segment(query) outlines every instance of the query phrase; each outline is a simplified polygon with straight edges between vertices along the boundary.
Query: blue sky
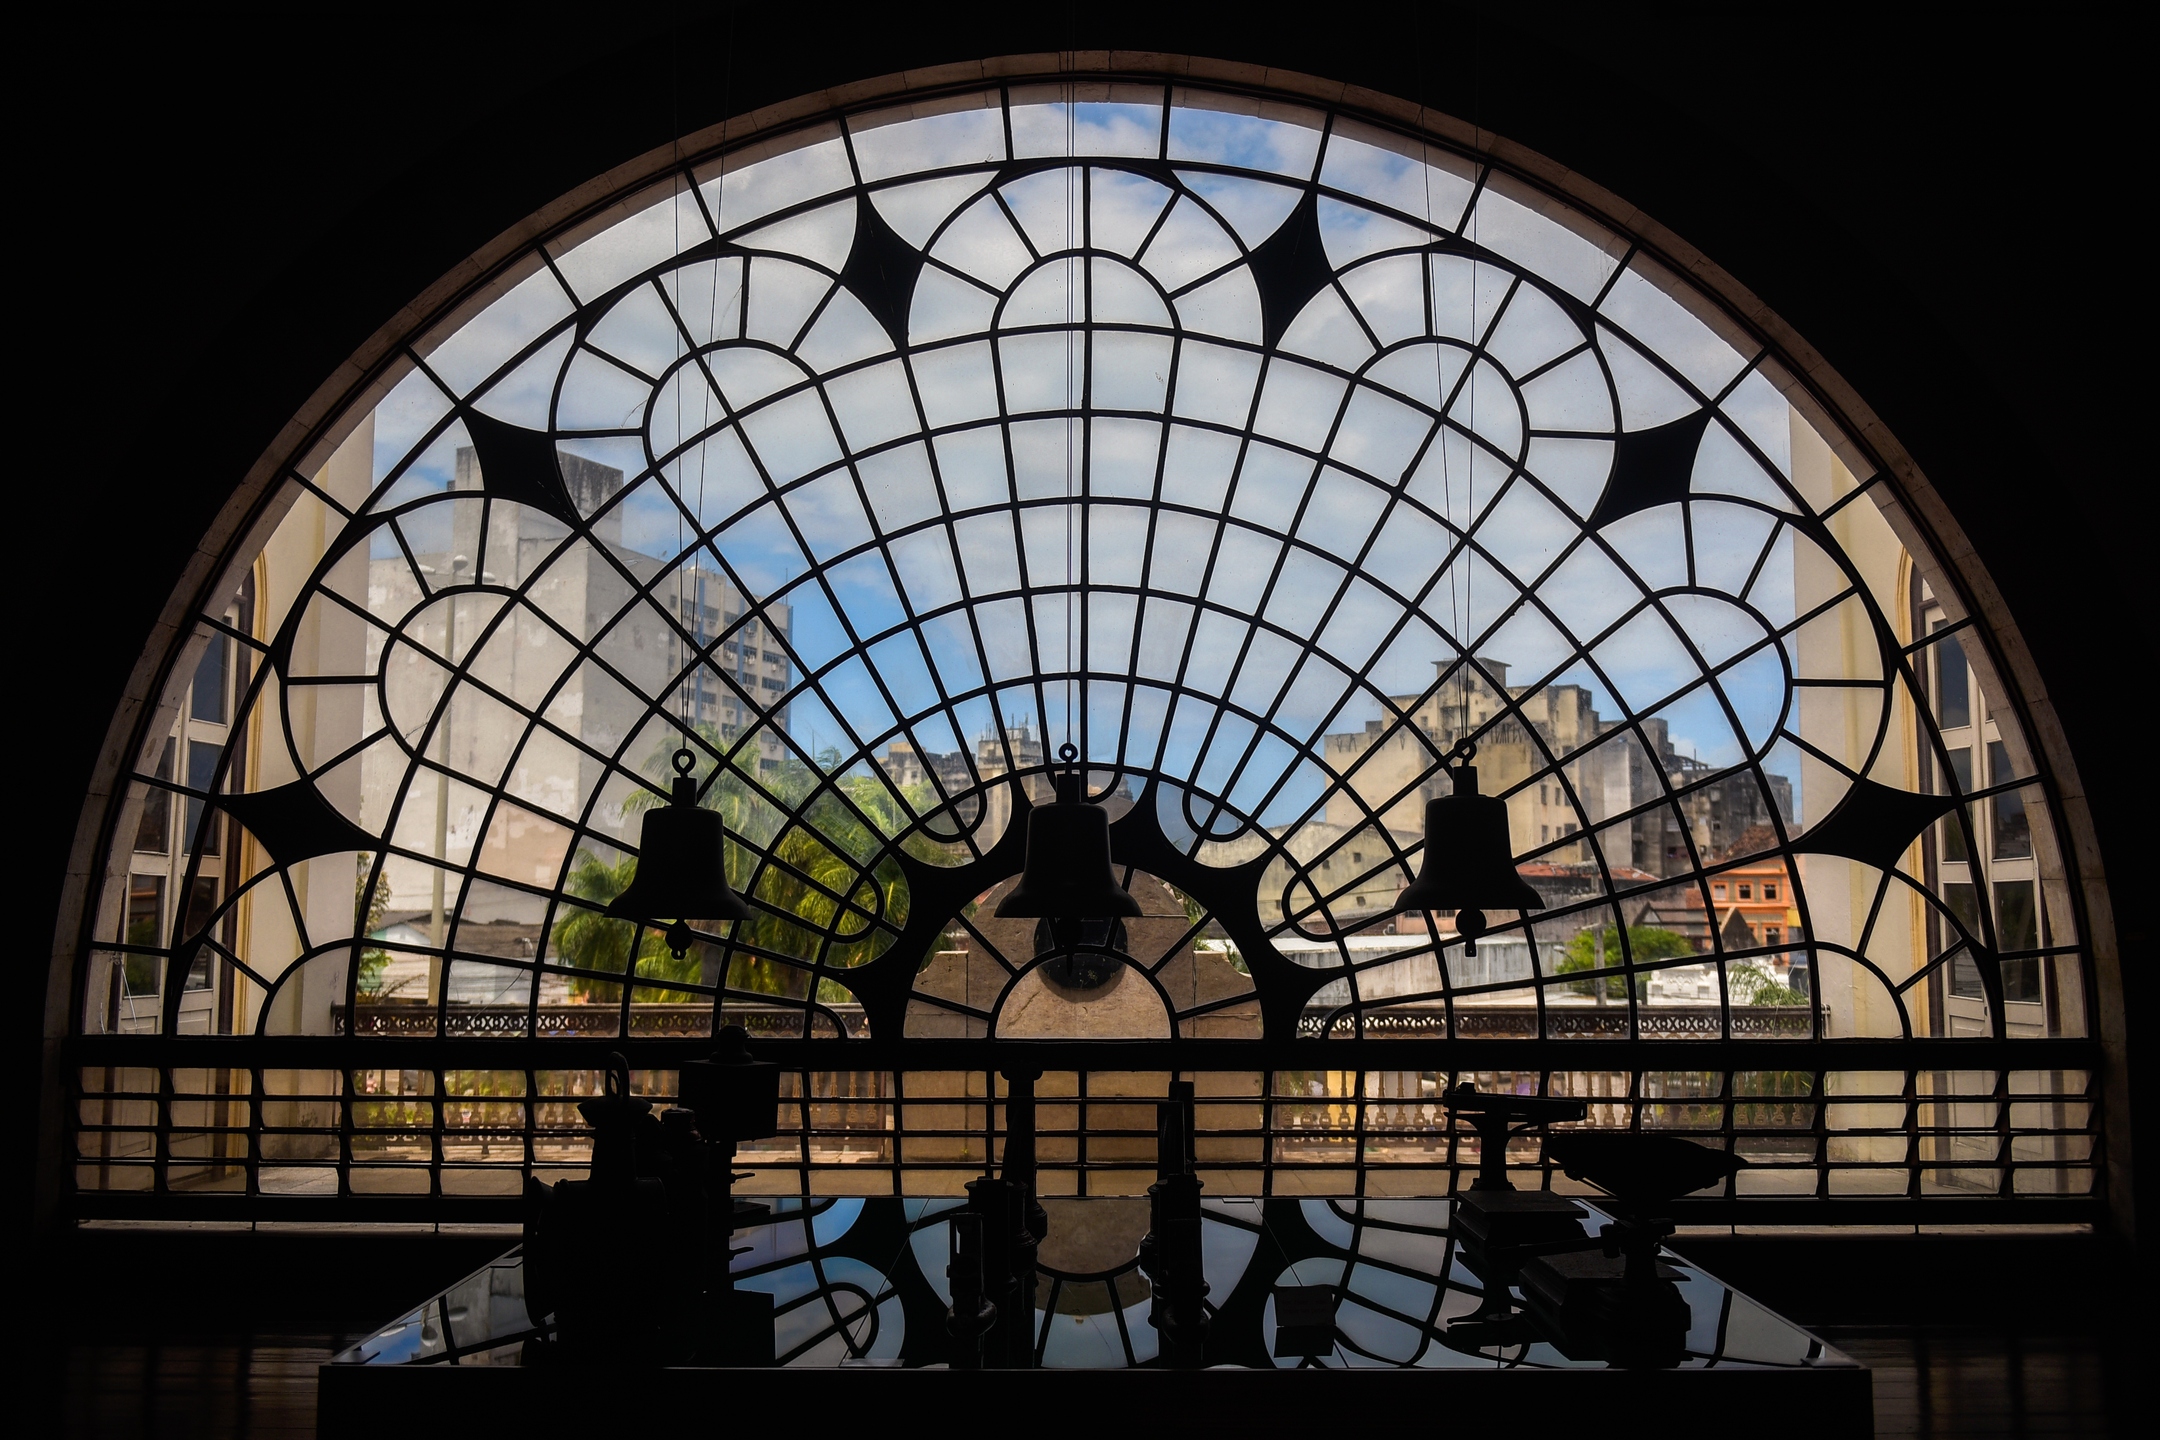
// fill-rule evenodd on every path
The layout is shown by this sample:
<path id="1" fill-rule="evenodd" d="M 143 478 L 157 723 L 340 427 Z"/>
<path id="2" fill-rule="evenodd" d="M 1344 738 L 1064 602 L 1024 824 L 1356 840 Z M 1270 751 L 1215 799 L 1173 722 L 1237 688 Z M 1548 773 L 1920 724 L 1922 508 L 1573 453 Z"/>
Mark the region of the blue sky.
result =
<path id="1" fill-rule="evenodd" d="M 1019 230 L 983 192 L 990 172 L 881 194 L 880 210 L 954 269 L 925 271 L 910 327 L 924 345 L 904 361 L 851 294 L 830 294 L 856 222 L 846 150 L 830 135 L 702 182 L 706 203 L 780 255 L 668 269 L 667 258 L 708 231 L 682 188 L 558 258 L 577 299 L 661 265 L 575 345 L 575 300 L 547 269 L 534 272 L 427 353 L 376 409 L 378 510 L 443 493 L 463 429 L 424 441 L 460 398 L 510 422 L 569 433 L 564 449 L 625 471 L 620 543 L 664 562 L 703 527 L 752 592 L 787 598 L 799 662 L 815 670 L 862 637 L 903 624 L 908 611 L 944 613 L 790 701 L 794 733 L 823 745 L 892 728 L 879 678 L 907 714 L 940 711 L 940 696 L 1067 669 L 1064 580 L 1150 588 L 1146 600 L 1095 591 L 1084 606 L 1091 664 L 1142 680 L 1089 685 L 1090 754 L 1118 760 L 1107 740 L 1131 705 L 1125 756 L 1196 776 L 1247 804 L 1280 787 L 1267 819 L 1280 821 L 1312 804 L 1322 783 L 1290 746 L 1164 691 L 1189 645 L 1188 684 L 1277 716 L 1300 742 L 1382 716 L 1381 702 L 1347 676 L 1376 653 L 1370 683 L 1384 694 L 1417 694 L 1467 635 L 1520 682 L 1545 674 L 1590 688 L 1600 711 L 1661 713 L 1682 750 L 1723 765 L 1769 750 L 1786 700 L 1786 648 L 1768 641 L 1794 614 L 1789 498 L 1773 473 L 1789 466 L 1785 399 L 1657 276 L 1628 271 L 1591 226 L 1559 222 L 1506 185 L 1487 188 L 1466 228 L 1517 266 L 1383 253 L 1455 224 L 1472 192 L 1466 165 L 1349 125 L 1327 148 L 1302 119 L 1177 106 L 1167 127 L 1172 160 L 1260 170 L 1243 178 L 1180 172 L 1214 212 L 1147 179 L 1096 168 L 1092 233 L 1118 256 L 1038 267 L 993 323 L 998 295 L 1039 249 L 1062 243 L 1076 182 L 1056 170 L 1005 187 Z M 1709 589 L 1644 608 L 1645 592 L 1581 533 L 1610 461 L 1611 435 L 1687 414 L 1739 377 L 1696 461 L 1695 502 L 1631 515 L 1602 537 L 1652 586 Z M 1327 201 L 1322 230 L 1349 298 L 1323 290 L 1263 366 L 1255 291 L 1235 257 L 1278 225 L 1317 163 L 1324 182 L 1364 202 Z M 1162 108 L 1130 95 L 1065 107 L 1048 95 L 1011 113 L 1017 151 L 1083 155 L 1156 154 Z M 944 114 L 864 127 L 858 153 L 873 182 L 935 164 L 995 164 L 1005 157 L 996 110 L 961 106 Z M 1026 688 L 975 697 L 917 729 L 927 748 L 953 748 L 1018 706 L 1058 736 L 1068 723 L 1062 685 L 1041 712 Z M 1078 346 L 1026 327 L 1062 323 L 1068 309 L 1126 329 Z M 1588 334 L 1541 285 L 1607 299 Z M 441 541 L 443 501 L 402 522 L 416 549 Z M 1083 390 L 1104 417 L 1026 419 Z M 1691 643 L 1719 673 L 1739 729 L 1704 685 Z M 686 317 L 706 364 L 689 367 L 669 309 Z M 919 395 L 935 426 L 959 426 L 926 441 L 914 408 Z M 791 204 L 811 206 L 799 219 L 753 224 Z M 1490 554 L 1450 556 L 1468 530 Z M 1171 386 L 1172 317 L 1186 336 Z M 1031 608 L 1015 592 L 1023 570 L 1040 594 Z M 1432 443 L 1432 414 L 1446 395 L 1448 425 Z M 888 541 L 898 574 L 865 544 Z M 1156 486 L 1168 510 L 1148 529 Z"/>

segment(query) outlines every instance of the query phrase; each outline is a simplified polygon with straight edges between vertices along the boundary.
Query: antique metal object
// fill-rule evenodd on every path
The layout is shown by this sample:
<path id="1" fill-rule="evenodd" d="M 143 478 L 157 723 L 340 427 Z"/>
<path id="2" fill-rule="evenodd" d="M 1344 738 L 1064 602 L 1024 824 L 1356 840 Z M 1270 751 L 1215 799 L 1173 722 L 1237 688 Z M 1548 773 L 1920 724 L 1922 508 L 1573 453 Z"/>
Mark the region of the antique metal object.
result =
<path id="1" fill-rule="evenodd" d="M 1443 1093 L 1443 1103 L 1455 1118 L 1467 1120 L 1479 1134 L 1479 1175 L 1456 1202 L 1454 1213 L 1466 1263 L 1486 1286 L 1478 1312 L 1450 1328 L 1449 1334 L 1476 1346 L 1494 1342 L 1489 1337 L 1513 1332 L 1505 1328 L 1514 1311 L 1508 1293 L 1519 1277 L 1524 1247 L 1580 1239 L 1585 1211 L 1573 1201 L 1545 1190 L 1517 1190 L 1506 1172 L 1506 1149 L 1513 1134 L 1558 1121 L 1581 1121 L 1588 1112 L 1583 1100 L 1480 1091 L 1468 1081 Z"/>
<path id="2" fill-rule="evenodd" d="M 1528 910 L 1544 908 L 1544 900 L 1516 870 L 1509 834 L 1508 809 L 1504 799 L 1479 794 L 1476 768 L 1466 760 L 1451 770 L 1453 793 L 1427 802 L 1425 820 L 1426 845 L 1419 875 L 1398 897 L 1397 911 L 1456 911 L 1456 928 L 1466 941 L 1466 953 L 1476 955 L 1476 940 L 1488 930 L 1487 910 Z"/>
<path id="3" fill-rule="evenodd" d="M 1580 1131 L 1552 1137 L 1546 1143 L 1547 1156 L 1569 1175 L 1600 1187 L 1631 1212 L 1646 1212 L 1669 1206 L 1677 1198 L 1722 1182 L 1748 1164 L 1742 1157 L 1671 1135 L 1602 1131 Z"/>
<path id="4" fill-rule="evenodd" d="M 740 920 L 749 918 L 749 908 L 726 881 L 722 816 L 697 805 L 697 786 L 689 773 L 696 760 L 688 748 L 676 750 L 672 762 L 677 772 L 669 803 L 644 813 L 637 869 L 631 882 L 608 907 L 607 914 L 663 928 L 670 951 L 680 959 L 692 942 L 689 920 Z"/>
<path id="5" fill-rule="evenodd" d="M 1101 806 L 1085 799 L 1075 745 L 1067 744 L 1059 751 L 1064 766 L 1054 774 L 1057 802 L 1032 809 L 1028 817 L 1026 861 L 1020 882 L 997 907 L 999 918 L 1043 918 L 1072 921 L 1111 917 L 1138 917 L 1143 907 L 1117 882 L 1112 865 L 1108 815 Z"/>
<path id="6" fill-rule="evenodd" d="M 979 1369 L 984 1367 L 984 1340 L 998 1322 L 999 1308 L 986 1292 L 985 1220 L 983 1214 L 971 1208 L 954 1214 L 950 1226 L 947 1274 L 952 1299 L 945 1328 L 955 1343 L 951 1363 L 954 1369 Z"/>
<path id="7" fill-rule="evenodd" d="M 662 1364 L 673 1326 L 686 1307 L 685 1274 L 677 1268 L 629 1264 L 592 1264 L 590 1258 L 620 1236 L 658 1232 L 668 1225 L 670 1204 L 664 1179 L 643 1173 L 659 1157 L 662 1134 L 650 1102 L 631 1095 L 628 1061 L 616 1053 L 604 1074 L 602 1095 L 579 1103 L 579 1111 L 594 1131 L 589 1178 L 530 1187 L 526 1247 L 533 1282 L 528 1289 L 536 1313 L 554 1313 L 557 1342 L 566 1357 L 621 1363 Z"/>
<path id="8" fill-rule="evenodd" d="M 1209 1288 L 1205 1280 L 1201 1234 L 1201 1182 L 1194 1174 L 1194 1083 L 1172 1080 L 1168 1099 L 1158 1105 L 1158 1181 L 1149 1187 L 1151 1228 L 1140 1246 L 1141 1267 L 1154 1289 L 1148 1322 L 1162 1334 L 1165 1359 L 1172 1368 L 1202 1368 L 1208 1325 L 1204 1304 Z"/>
<path id="9" fill-rule="evenodd" d="M 757 1061 L 749 1054 L 747 1033 L 741 1026 L 726 1025 L 717 1032 L 715 1052 L 705 1060 L 682 1065 L 680 1085 L 683 1102 L 696 1114 L 699 1134 L 709 1143 L 726 1145 L 730 1155 L 738 1142 L 772 1137 L 778 1130 L 779 1066 Z"/>
<path id="10" fill-rule="evenodd" d="M 1693 1314 L 1674 1283 L 1679 1274 L 1659 1260 L 1662 1242 L 1675 1228 L 1668 1217 L 1674 1199 L 1727 1179 L 1747 1163 L 1740 1157 L 1672 1136 L 1635 1133 L 1577 1132 L 1548 1139 L 1546 1154 L 1568 1174 L 1606 1189 L 1618 1219 L 1591 1239 L 1522 1246 L 1521 1285 L 1528 1307 L 1568 1355 L 1603 1359 L 1625 1368 L 1664 1368 L 1680 1363 Z"/>
<path id="11" fill-rule="evenodd" d="M 1478 1191 L 1507 1191 L 1513 1188 L 1506 1172 L 1506 1147 L 1515 1125 L 1532 1128 L 1555 1122 L 1582 1121 L 1587 1115 L 1586 1101 L 1562 1097 L 1524 1096 L 1501 1092 L 1479 1092 L 1474 1082 L 1466 1082 L 1443 1093 L 1443 1103 L 1452 1114 L 1469 1122 L 1480 1138 L 1480 1169 L 1471 1189 Z"/>
<path id="12" fill-rule="evenodd" d="M 1039 1248 L 1049 1231 L 1049 1218 L 1037 1194 L 1036 1106 L 1034 1086 L 1041 1072 L 1017 1067 L 1003 1071 L 1007 1084 L 1006 1127 L 1002 1177 L 1011 1190 L 1014 1224 L 1010 1238 L 1011 1295 L 1023 1318 L 1007 1327 L 1007 1359 L 1014 1368 L 1032 1368 L 1037 1364 L 1038 1340 L 1034 1327 Z"/>
<path id="13" fill-rule="evenodd" d="M 695 1119 L 703 1210 L 701 1229 L 707 1245 L 704 1280 L 706 1322 L 723 1364 L 746 1365 L 773 1364 L 773 1296 L 735 1290 L 730 1269 L 733 1231 L 767 1214 L 765 1205 L 733 1199 L 734 1161 L 739 1142 L 772 1137 L 778 1130 L 779 1067 L 752 1058 L 743 1027 L 730 1025 L 718 1031 L 716 1050 L 705 1060 L 685 1063 L 679 1072 L 682 1099 Z"/>

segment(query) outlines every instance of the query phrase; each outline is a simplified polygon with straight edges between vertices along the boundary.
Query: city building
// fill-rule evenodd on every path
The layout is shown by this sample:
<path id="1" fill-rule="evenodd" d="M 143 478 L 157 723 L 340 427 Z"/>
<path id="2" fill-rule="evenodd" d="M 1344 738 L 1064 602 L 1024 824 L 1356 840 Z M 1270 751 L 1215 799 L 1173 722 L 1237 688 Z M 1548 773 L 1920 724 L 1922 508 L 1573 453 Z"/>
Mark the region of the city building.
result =
<path id="1" fill-rule="evenodd" d="M 448 525 L 415 526 L 410 557 L 391 546 L 368 562 L 367 599 L 371 614 L 418 613 L 398 638 L 347 613 L 325 611 L 320 628 L 321 664 L 363 673 L 388 668 L 392 717 L 413 734 L 433 722 L 428 757 L 454 773 L 503 772 L 526 806 L 488 809 L 472 791 L 433 774 L 420 782 L 443 791 L 433 834 L 419 846 L 441 857 L 484 853 L 491 873 L 535 888 L 556 884 L 572 841 L 564 820 L 610 835 L 635 827 L 623 808 L 625 769 L 661 781 L 681 734 L 667 720 L 685 720 L 765 773 L 789 756 L 789 696 L 794 684 L 790 603 L 749 598 L 704 555 L 678 567 L 622 543 L 622 471 L 558 448 L 563 481 L 579 509 L 598 513 L 590 543 L 566 546 L 563 522 L 529 506 L 496 502 L 484 509 L 477 503 L 452 504 Z M 438 869 L 397 856 L 386 867 L 392 911 L 430 910 L 436 936 L 444 934 Z M 529 889 L 492 891 L 474 918 L 536 923 L 545 908 L 543 896 Z M 477 594 L 429 605 L 422 587 L 476 580 L 498 591 L 523 590 L 524 603 L 510 609 Z M 356 790 L 382 794 L 405 757 L 392 749 L 369 747 Z M 318 719 L 319 744 L 356 743 L 362 736 L 362 709 L 352 704 L 339 719 Z M 449 494 L 479 496 L 484 480 L 472 446 L 458 446 Z M 445 657 L 466 674 L 438 723 L 431 716 L 445 679 Z M 597 636 L 589 663 L 564 666 L 571 636 Z M 541 727 L 496 697 L 545 706 Z"/>
<path id="2" fill-rule="evenodd" d="M 1793 818 L 1790 780 L 1774 773 L 1758 784 L 1748 768 L 1723 769 L 1678 752 L 1663 717 L 1648 717 L 1635 724 L 1601 716 L 1588 689 L 1574 684 L 1510 687 L 1508 663 L 1481 657 L 1474 679 L 1437 661 L 1438 681 L 1426 695 L 1390 697 L 1399 722 L 1367 721 L 1363 730 L 1326 736 L 1328 763 L 1349 777 L 1349 792 L 1331 799 L 1327 819 L 1337 825 L 1353 825 L 1361 807 L 1381 813 L 1392 830 L 1421 828 L 1424 803 L 1452 784 L 1432 767 L 1436 757 L 1450 753 L 1465 733 L 1475 738 L 1480 790 L 1508 798 L 1512 842 L 1520 856 L 1557 865 L 1590 863 L 1593 833 L 1602 863 L 1659 876 L 1683 871 L 1766 819 L 1773 808 L 1789 824 Z"/>

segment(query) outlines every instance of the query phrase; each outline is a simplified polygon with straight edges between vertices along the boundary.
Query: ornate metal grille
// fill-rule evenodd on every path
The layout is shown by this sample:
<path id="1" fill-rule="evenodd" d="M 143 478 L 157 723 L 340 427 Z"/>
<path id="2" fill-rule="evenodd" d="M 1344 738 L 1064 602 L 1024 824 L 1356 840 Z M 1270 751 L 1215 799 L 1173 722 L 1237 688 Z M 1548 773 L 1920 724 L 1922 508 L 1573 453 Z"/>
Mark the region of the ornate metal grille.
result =
<path id="1" fill-rule="evenodd" d="M 890 1190 L 908 1164 L 909 1098 L 959 1113 L 986 1068 L 1114 1068 L 1218 1070 L 1255 1113 L 1225 1126 L 1260 1179 L 1313 1158 L 1277 1135 L 1338 1130 L 1357 1186 L 1390 1126 L 1451 1175 L 1455 1148 L 1426 1087 L 1470 1071 L 1612 1097 L 1607 1123 L 1643 1124 L 1680 1074 L 1730 1143 L 1791 1140 L 1788 1195 L 2086 1194 L 2092 1175 L 2087 983 L 2049 783 L 1959 593 L 1883 474 L 1750 329 L 1622 231 L 1479 156 L 1281 97 L 1069 76 L 842 116 L 710 156 L 541 242 L 408 344 L 338 443 L 306 456 L 173 660 L 175 707 L 214 652 L 230 726 L 149 719 L 78 968 L 79 1199 L 90 1211 L 210 1196 L 505 1193 L 495 1174 L 577 1162 L 568 1102 L 599 1046 L 666 1067 L 725 1011 L 798 1068 L 801 1132 L 775 1186 L 845 1167 Z M 1072 946 L 992 917 L 1054 746 L 1077 744 L 1145 917 Z M 1546 908 L 1501 920 L 1470 956 L 1447 917 L 1393 917 L 1442 754 L 1470 739 Z M 673 749 L 689 745 L 754 919 L 704 931 L 686 958 L 600 910 L 630 877 L 637 815 L 662 792 Z M 185 811 L 188 832 L 151 862 L 140 838 Z M 1283 1120 L 1283 1075 L 1326 1122 Z M 218 763 L 173 770 L 168 733 Z M 931 1120 L 925 1146 L 989 1123 Z M 1069 1163 L 1089 1183 L 1084 1104 Z"/>

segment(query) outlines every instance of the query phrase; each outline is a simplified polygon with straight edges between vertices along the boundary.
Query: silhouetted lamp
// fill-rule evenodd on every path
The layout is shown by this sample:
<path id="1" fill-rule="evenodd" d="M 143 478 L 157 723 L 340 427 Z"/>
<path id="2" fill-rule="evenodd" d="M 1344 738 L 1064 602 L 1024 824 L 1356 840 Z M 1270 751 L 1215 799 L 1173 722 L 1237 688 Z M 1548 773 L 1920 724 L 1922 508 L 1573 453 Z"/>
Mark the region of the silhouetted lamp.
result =
<path id="1" fill-rule="evenodd" d="M 1476 768 L 1466 762 L 1452 769 L 1454 793 L 1428 801 L 1426 809 L 1426 847 L 1419 876 L 1398 896 L 1397 911 L 1455 910 L 1457 930 L 1467 942 L 1466 954 L 1475 955 L 1477 939 L 1487 931 L 1486 911 L 1543 909 L 1542 896 L 1517 873 L 1510 844 L 1507 806 L 1503 799 L 1479 794 Z"/>
<path id="2" fill-rule="evenodd" d="M 1024 869 L 1019 883 L 994 912 L 1000 918 L 1046 918 L 1056 921 L 1140 916 L 1143 908 L 1116 880 L 1112 866 L 1108 816 L 1101 806 L 1084 799 L 1076 748 L 1068 742 L 1059 752 L 1065 767 L 1054 774 L 1057 802 L 1035 808 L 1029 815 Z"/>
<path id="3" fill-rule="evenodd" d="M 609 915 L 663 928 L 670 951 L 679 959 L 693 942 L 688 920 L 740 920 L 749 918 L 748 906 L 731 889 L 725 876 L 723 826 L 720 814 L 698 807 L 696 783 L 689 774 L 695 758 L 687 748 L 676 751 L 672 762 L 677 772 L 669 804 L 644 813 L 637 869 L 631 882 L 607 909 Z"/>

